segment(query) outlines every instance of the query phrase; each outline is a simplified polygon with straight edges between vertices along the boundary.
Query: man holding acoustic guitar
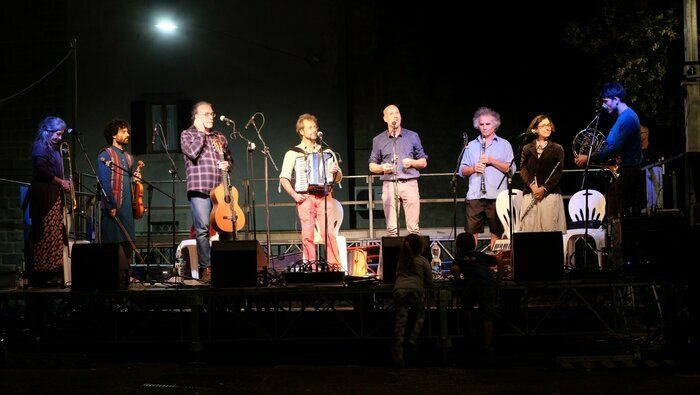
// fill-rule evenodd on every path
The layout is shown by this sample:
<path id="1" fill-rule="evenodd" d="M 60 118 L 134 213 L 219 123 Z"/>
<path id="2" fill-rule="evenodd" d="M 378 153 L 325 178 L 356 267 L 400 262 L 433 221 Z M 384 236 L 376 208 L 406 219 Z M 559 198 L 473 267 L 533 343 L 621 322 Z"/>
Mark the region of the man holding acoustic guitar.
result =
<path id="1" fill-rule="evenodd" d="M 334 205 L 331 193 L 333 183 L 341 182 L 342 175 L 334 154 L 329 150 L 323 150 L 322 145 L 317 143 L 319 133 L 317 118 L 310 114 L 302 114 L 298 119 L 296 125 L 296 131 L 301 139 L 301 143 L 287 151 L 285 155 L 280 176 L 280 184 L 285 190 L 297 203 L 297 210 L 301 226 L 303 253 L 304 259 L 311 264 L 312 270 L 317 257 L 314 241 L 314 230 L 317 216 L 327 214 Z M 337 243 L 334 232 L 320 229 L 321 238 L 327 241 L 327 262 L 331 268 L 340 268 L 340 263 Z M 291 184 L 293 171 L 295 175 L 295 186 Z M 331 219 L 324 228 L 332 228 Z"/>
<path id="2" fill-rule="evenodd" d="M 200 272 L 200 279 L 208 283 L 211 279 L 210 258 L 211 248 L 209 238 L 210 215 L 214 217 L 212 210 L 212 201 L 210 194 L 221 182 L 227 175 L 231 168 L 232 158 L 228 146 L 228 141 L 222 133 L 212 130 L 215 114 L 211 104 L 207 102 L 201 101 L 193 106 L 191 119 L 193 123 L 191 127 L 181 133 L 181 146 L 186 167 L 187 193 L 191 208 L 195 232 Z M 229 214 L 220 216 L 225 220 L 236 222 L 237 218 Z M 231 201 L 221 205 L 227 207 Z M 226 225 L 222 223 L 221 228 Z"/>

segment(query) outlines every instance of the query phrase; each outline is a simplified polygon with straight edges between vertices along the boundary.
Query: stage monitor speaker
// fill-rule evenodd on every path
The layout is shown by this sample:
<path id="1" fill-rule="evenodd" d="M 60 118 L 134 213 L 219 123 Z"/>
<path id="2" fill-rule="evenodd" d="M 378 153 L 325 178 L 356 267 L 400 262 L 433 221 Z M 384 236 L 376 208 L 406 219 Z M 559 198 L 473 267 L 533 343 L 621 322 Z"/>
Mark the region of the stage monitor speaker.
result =
<path id="1" fill-rule="evenodd" d="M 109 290 L 128 289 L 129 284 L 128 267 L 119 269 L 119 244 L 75 244 L 72 249 L 71 260 L 71 289 L 80 291 Z"/>
<path id="2" fill-rule="evenodd" d="M 257 240 L 237 240 L 233 241 L 215 241 L 212 243 L 211 256 L 211 286 L 217 288 L 240 287 L 254 287 L 257 283 L 257 273 L 263 266 L 267 266 L 266 256 Z"/>
<path id="3" fill-rule="evenodd" d="M 381 270 L 383 283 L 395 283 L 396 279 L 396 274 L 397 264 L 401 248 L 404 239 L 403 235 L 398 237 L 382 237 L 381 264 L 382 268 Z M 430 253 L 430 240 L 428 236 L 420 236 L 423 240 L 425 247 L 423 255 L 429 262 L 433 259 Z"/>
<path id="4" fill-rule="evenodd" d="M 554 232 L 519 232 L 513 233 L 513 244 L 514 278 L 515 282 L 528 281 L 554 281 L 561 280 L 564 261 L 563 240 L 561 232 L 556 231 Z"/>

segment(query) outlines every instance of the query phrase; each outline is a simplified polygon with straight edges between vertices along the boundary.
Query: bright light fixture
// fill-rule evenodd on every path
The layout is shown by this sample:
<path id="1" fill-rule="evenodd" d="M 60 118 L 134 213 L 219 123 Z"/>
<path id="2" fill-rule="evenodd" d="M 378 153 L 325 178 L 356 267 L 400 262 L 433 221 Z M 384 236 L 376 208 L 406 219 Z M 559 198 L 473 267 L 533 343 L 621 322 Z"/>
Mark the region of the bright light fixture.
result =
<path id="1" fill-rule="evenodd" d="M 168 19 L 162 19 L 158 21 L 158 22 L 155 26 L 157 29 L 165 33 L 171 33 L 175 31 L 178 27 L 172 20 Z"/>

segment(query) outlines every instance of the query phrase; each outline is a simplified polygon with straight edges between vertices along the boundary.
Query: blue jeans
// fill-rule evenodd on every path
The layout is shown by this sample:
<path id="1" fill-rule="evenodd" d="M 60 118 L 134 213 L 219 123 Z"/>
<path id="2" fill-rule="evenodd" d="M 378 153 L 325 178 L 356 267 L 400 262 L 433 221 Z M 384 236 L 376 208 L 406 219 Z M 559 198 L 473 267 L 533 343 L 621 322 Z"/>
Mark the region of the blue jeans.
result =
<path id="1" fill-rule="evenodd" d="M 210 217 L 212 206 L 211 198 L 195 197 L 190 197 L 190 202 L 196 238 L 197 249 L 199 265 L 200 269 L 208 268 L 210 265 L 210 257 L 211 247 L 209 239 L 209 233 Z"/>

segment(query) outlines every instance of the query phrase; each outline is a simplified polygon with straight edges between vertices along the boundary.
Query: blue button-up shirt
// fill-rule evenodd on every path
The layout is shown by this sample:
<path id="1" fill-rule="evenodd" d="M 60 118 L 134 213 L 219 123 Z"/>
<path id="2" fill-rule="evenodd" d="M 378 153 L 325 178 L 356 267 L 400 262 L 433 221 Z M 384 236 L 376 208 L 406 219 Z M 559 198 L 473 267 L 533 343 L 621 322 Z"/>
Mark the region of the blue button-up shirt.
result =
<path id="1" fill-rule="evenodd" d="M 504 174 L 494 166 L 486 166 L 484 175 L 477 173 L 472 174 L 469 179 L 468 191 L 466 197 L 468 200 L 479 199 L 496 199 L 500 191 L 507 189 L 507 183 L 503 178 Z M 495 135 L 493 139 L 487 146 L 485 153 L 495 159 L 503 162 L 510 163 L 513 159 L 513 152 L 512 147 L 508 141 Z M 469 142 L 465 151 L 462 157 L 460 168 L 460 176 L 462 176 L 461 169 L 462 166 L 473 166 L 478 162 L 482 152 L 482 137 L 480 134 L 477 138 Z M 481 182 L 484 177 L 486 193 L 481 193 Z M 511 167 L 511 172 L 515 172 L 515 164 L 513 163 Z"/>
<path id="2" fill-rule="evenodd" d="M 396 146 L 396 154 L 398 158 L 397 165 L 398 165 L 397 176 L 398 179 L 411 179 L 420 177 L 420 172 L 412 167 L 406 169 L 403 165 L 402 160 L 406 158 L 415 159 L 428 158 L 424 151 L 419 137 L 417 133 L 408 129 L 402 128 L 400 134 L 395 138 L 390 136 L 388 130 L 386 130 L 373 138 L 372 148 L 369 163 L 381 164 L 386 163 L 392 164 L 394 145 L 394 141 Z M 381 174 L 380 179 L 384 181 L 392 180 L 394 176 L 391 174 Z"/>

